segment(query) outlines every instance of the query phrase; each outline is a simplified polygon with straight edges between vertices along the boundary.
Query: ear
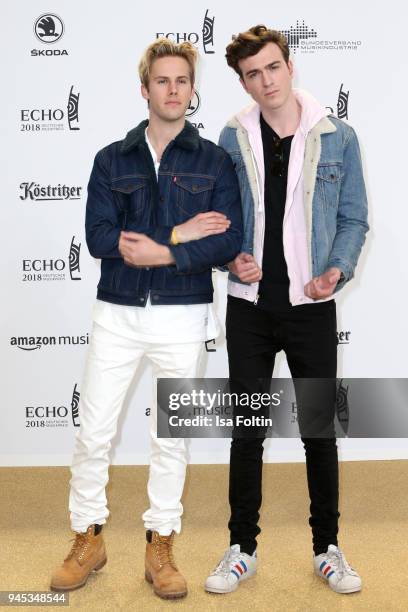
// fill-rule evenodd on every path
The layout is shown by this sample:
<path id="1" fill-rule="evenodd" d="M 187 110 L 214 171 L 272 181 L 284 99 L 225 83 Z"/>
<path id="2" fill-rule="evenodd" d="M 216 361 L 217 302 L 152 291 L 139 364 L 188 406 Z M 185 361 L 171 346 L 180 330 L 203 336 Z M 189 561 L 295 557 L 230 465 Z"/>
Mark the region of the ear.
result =
<path id="1" fill-rule="evenodd" d="M 292 78 L 293 76 L 294 68 L 293 63 L 290 59 L 288 62 L 288 68 L 289 74 Z"/>
<path id="2" fill-rule="evenodd" d="M 240 77 L 239 81 L 246 92 L 247 93 L 249 93 L 247 87 L 243 78 L 241 77 Z"/>
<path id="3" fill-rule="evenodd" d="M 142 97 L 148 101 L 149 101 L 149 92 L 145 85 L 141 84 L 141 93 Z"/>

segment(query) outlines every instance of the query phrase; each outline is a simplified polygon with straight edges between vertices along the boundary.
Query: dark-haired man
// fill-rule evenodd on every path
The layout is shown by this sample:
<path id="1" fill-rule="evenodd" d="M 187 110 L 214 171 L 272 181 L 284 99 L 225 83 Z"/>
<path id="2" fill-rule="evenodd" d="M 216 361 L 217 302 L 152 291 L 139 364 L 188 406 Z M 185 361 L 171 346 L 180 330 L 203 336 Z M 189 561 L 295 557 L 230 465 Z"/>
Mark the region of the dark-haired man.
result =
<path id="1" fill-rule="evenodd" d="M 293 378 L 324 378 L 335 383 L 337 363 L 336 308 L 333 296 L 352 278 L 367 230 L 367 203 L 358 142 L 352 127 L 332 116 L 307 92 L 292 88 L 293 68 L 286 39 L 278 32 L 258 25 L 236 37 L 227 47 L 227 63 L 236 71 L 245 90 L 255 102 L 228 122 L 220 137 L 220 144 L 230 153 L 239 179 L 244 219 L 244 238 L 242 251 L 230 265 L 226 329 L 231 389 L 237 391 L 253 392 L 255 379 L 271 379 L 276 354 L 283 349 Z M 230 547 L 205 584 L 206 591 L 222 593 L 234 591 L 242 581 L 254 574 L 257 568 L 256 545 L 261 494 L 263 437 L 233 437 L 231 448 L 229 497 L 231 509 L 230 528 Z M 334 427 L 326 437 L 302 437 L 305 449 L 311 515 L 309 521 L 313 535 L 314 569 L 338 594 L 361 590 L 361 579 L 349 565 L 338 545 L 338 460 Z M 325 409 L 330 422 L 334 411 L 334 395 Z"/>

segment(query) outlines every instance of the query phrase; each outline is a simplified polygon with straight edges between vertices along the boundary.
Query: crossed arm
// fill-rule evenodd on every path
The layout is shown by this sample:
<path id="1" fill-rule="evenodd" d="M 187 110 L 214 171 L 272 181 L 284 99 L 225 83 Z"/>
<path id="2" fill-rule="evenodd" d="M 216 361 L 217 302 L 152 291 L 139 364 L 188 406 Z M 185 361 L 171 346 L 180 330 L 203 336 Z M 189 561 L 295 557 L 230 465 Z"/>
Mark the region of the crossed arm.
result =
<path id="1" fill-rule="evenodd" d="M 124 260 L 125 264 L 137 267 L 171 265 L 175 264 L 175 260 L 169 248 L 156 242 L 144 234 L 131 231 L 122 231 L 119 240 L 119 251 Z M 213 235 L 224 233 L 230 227 L 230 222 L 224 214 L 214 211 L 204 213 L 200 213 L 195 216 L 184 223 L 174 227 L 175 235 L 178 243 L 184 243 L 204 238 Z"/>

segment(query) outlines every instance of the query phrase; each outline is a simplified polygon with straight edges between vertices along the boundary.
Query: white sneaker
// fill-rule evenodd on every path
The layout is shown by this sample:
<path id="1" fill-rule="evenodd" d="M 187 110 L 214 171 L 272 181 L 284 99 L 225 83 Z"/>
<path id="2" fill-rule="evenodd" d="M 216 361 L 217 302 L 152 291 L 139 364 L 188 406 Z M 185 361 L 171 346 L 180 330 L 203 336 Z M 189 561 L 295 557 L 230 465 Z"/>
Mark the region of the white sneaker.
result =
<path id="1" fill-rule="evenodd" d="M 218 593 L 228 593 L 236 590 L 240 582 L 254 575 L 257 569 L 257 557 L 256 550 L 251 556 L 243 552 L 240 552 L 240 544 L 234 544 L 225 553 L 223 558 L 213 572 L 207 579 L 205 585 L 205 590 L 209 592 Z"/>
<path id="2" fill-rule="evenodd" d="M 337 546 L 331 544 L 328 548 L 327 552 L 314 557 L 313 561 L 314 565 L 315 573 L 319 576 L 327 580 L 331 589 L 338 593 L 350 593 L 360 591 L 362 587 L 362 582 L 360 577 L 356 571 L 351 568 L 347 562 L 343 553 Z"/>

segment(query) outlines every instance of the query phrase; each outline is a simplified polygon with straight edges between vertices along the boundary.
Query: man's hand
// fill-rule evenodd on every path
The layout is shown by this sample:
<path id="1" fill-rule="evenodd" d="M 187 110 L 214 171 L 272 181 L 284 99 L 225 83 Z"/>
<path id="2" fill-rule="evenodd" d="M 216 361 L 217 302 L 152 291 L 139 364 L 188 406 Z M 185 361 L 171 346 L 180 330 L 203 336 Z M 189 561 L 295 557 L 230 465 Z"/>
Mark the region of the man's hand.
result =
<path id="1" fill-rule="evenodd" d="M 231 223 L 224 214 L 213 211 L 203 213 L 199 213 L 184 223 L 176 226 L 175 225 L 177 240 L 181 243 L 198 240 L 208 236 L 224 233 L 229 227 Z"/>
<path id="2" fill-rule="evenodd" d="M 321 275 L 313 279 L 306 284 L 304 288 L 304 292 L 306 296 L 314 300 L 323 299 L 331 296 L 341 276 L 341 269 L 334 267 L 327 270 Z"/>
<path id="3" fill-rule="evenodd" d="M 168 247 L 159 244 L 154 241 L 144 234 L 128 231 L 122 231 L 119 240 L 119 250 L 124 259 L 124 263 L 130 266 L 139 267 L 172 265 L 174 263 L 174 259 Z"/>
<path id="4" fill-rule="evenodd" d="M 262 270 L 258 265 L 254 257 L 247 253 L 240 253 L 232 262 L 228 264 L 229 270 L 239 278 L 243 282 L 249 283 L 261 281 L 262 277 Z"/>

